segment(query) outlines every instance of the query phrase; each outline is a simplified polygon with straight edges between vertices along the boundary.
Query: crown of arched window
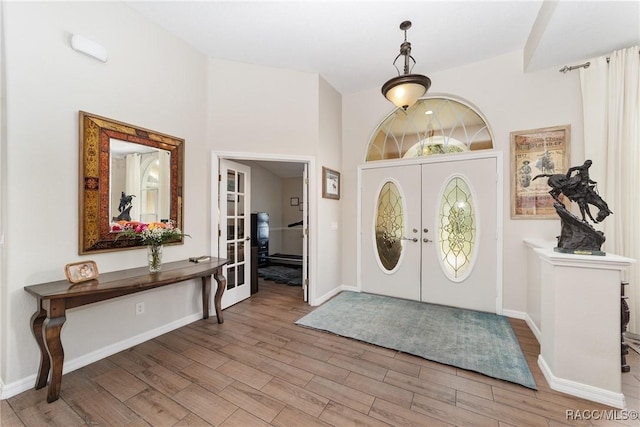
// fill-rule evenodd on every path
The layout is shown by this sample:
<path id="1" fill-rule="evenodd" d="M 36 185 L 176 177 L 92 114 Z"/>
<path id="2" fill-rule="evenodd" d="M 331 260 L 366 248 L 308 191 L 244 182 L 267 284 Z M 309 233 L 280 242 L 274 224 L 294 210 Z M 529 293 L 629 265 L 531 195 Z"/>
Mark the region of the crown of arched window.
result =
<path id="1" fill-rule="evenodd" d="M 449 153 L 454 153 L 493 148 L 493 137 L 487 124 L 478 111 L 468 104 L 456 99 L 439 96 L 425 98 L 420 100 L 406 111 L 398 108 L 385 118 L 373 133 L 367 149 L 366 162 L 380 160 L 410 158 Z"/>

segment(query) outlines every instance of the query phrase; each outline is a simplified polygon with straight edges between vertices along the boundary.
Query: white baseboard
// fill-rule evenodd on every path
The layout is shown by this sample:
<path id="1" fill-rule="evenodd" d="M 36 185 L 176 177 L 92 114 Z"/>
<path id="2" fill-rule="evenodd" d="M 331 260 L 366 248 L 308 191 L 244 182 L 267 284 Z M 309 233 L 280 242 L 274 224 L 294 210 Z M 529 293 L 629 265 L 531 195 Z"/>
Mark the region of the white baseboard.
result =
<path id="1" fill-rule="evenodd" d="M 34 388 L 36 380 L 36 373 L 27 377 L 11 383 L 4 385 L 2 388 L 0 396 L 0 400 L 4 400 L 19 394 L 32 388 Z"/>
<path id="2" fill-rule="evenodd" d="M 361 292 L 357 287 L 342 285 L 340 285 L 324 295 L 317 298 L 314 302 L 314 306 L 320 305 L 339 293 L 343 291 L 348 291 Z"/>
<path id="3" fill-rule="evenodd" d="M 89 353 L 70 360 L 65 360 L 63 366 L 63 374 L 68 373 L 127 349 L 161 335 L 196 321 L 202 319 L 202 312 L 193 314 L 127 339 L 107 346 Z M 0 382 L 0 400 L 9 398 L 28 390 L 34 387 L 37 375 L 34 374 L 5 385 Z"/>
<path id="4" fill-rule="evenodd" d="M 503 310 L 503 315 L 512 318 L 520 319 L 525 321 L 530 329 L 533 333 L 539 343 L 541 343 L 541 333 L 540 329 L 536 326 L 534 321 L 531 318 L 528 313 L 519 311 L 511 310 Z"/>
<path id="5" fill-rule="evenodd" d="M 559 378 L 553 374 L 543 357 L 539 354 L 538 361 L 538 365 L 547 381 L 552 389 L 578 397 L 608 405 L 616 408 L 625 409 L 625 397 L 623 393 L 619 393 L 570 380 Z"/>
<path id="6" fill-rule="evenodd" d="M 505 316 L 512 318 L 518 319 L 525 320 L 526 317 L 528 317 L 527 313 L 520 311 L 505 309 L 502 310 L 502 315 Z"/>

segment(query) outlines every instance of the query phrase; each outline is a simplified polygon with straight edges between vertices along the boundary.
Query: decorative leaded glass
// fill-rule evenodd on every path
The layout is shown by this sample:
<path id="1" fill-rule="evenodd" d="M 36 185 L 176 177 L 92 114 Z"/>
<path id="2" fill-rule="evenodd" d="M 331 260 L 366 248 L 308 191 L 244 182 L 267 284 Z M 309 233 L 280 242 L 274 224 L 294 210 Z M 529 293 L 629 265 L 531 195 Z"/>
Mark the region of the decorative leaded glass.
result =
<path id="1" fill-rule="evenodd" d="M 395 109 L 374 131 L 367 147 L 366 162 L 390 159 L 403 159 L 451 153 L 456 153 L 493 148 L 492 135 L 486 122 L 474 108 L 458 100 L 444 97 L 428 97 L 420 100 L 407 110 Z"/>
<path id="2" fill-rule="evenodd" d="M 393 270 L 397 265 L 401 255 L 402 249 L 401 239 L 402 239 L 404 227 L 404 215 L 402 203 L 402 197 L 398 188 L 394 183 L 389 181 L 384 184 L 380 192 L 377 202 L 377 206 L 375 220 L 375 234 L 376 246 L 379 260 L 386 270 Z"/>
<path id="3" fill-rule="evenodd" d="M 464 279 L 471 264 L 477 233 L 476 227 L 475 208 L 470 188 L 465 180 L 459 176 L 451 179 L 447 184 L 442 194 L 439 212 L 439 241 L 440 257 L 444 271 L 450 279 L 458 281 Z"/>

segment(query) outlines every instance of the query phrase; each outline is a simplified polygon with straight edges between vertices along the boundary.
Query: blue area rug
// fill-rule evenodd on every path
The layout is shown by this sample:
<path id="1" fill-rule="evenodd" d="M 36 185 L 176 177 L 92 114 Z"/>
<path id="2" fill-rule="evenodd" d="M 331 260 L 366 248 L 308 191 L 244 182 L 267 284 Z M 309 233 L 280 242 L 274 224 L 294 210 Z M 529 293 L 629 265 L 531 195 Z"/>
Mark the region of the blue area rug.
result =
<path id="1" fill-rule="evenodd" d="M 481 373 L 488 376 L 522 385 L 535 390 L 536 385 L 515 335 L 507 318 L 499 315 L 377 295 L 354 292 L 342 292 L 296 322 L 298 325 L 321 330 L 414 355 L 433 361 Z"/>

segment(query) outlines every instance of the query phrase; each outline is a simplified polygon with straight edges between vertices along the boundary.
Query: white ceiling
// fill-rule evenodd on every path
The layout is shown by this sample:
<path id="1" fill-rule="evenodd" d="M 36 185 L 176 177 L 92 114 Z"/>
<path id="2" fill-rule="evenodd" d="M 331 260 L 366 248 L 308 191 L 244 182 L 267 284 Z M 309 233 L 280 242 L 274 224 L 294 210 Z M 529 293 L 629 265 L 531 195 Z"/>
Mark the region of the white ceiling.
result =
<path id="1" fill-rule="evenodd" d="M 130 6 L 208 56 L 223 59 L 321 74 L 338 91 L 345 94 L 381 86 L 383 82 L 398 74 L 392 65 L 403 39 L 403 33 L 399 29 L 400 21 L 409 20 L 414 23 L 407 36 L 417 63 L 413 71 L 425 75 L 519 50 L 523 51 L 523 70 L 531 71 L 568 65 L 640 43 L 640 1 L 498 1 L 186 1 L 124 1 Z M 438 88 L 436 80 L 431 87 Z"/>
<path id="2" fill-rule="evenodd" d="M 615 50 L 640 43 L 640 0 L 610 1 L 552 1 L 546 0 L 476 1 L 337 1 L 259 1 L 231 1 L 125 0 L 128 5 L 210 57 L 241 62 L 318 73 L 343 95 L 377 87 L 397 73 L 392 64 L 405 37 L 398 24 L 406 19 L 414 24 L 407 34 L 417 63 L 413 71 L 425 75 L 520 50 L 523 54 L 523 70 L 530 71 L 575 64 L 591 58 L 608 54 Z M 302 164 L 266 161 L 251 163 L 265 168 L 282 177 L 302 176 Z M 431 86 L 437 90 L 437 80 Z"/>

